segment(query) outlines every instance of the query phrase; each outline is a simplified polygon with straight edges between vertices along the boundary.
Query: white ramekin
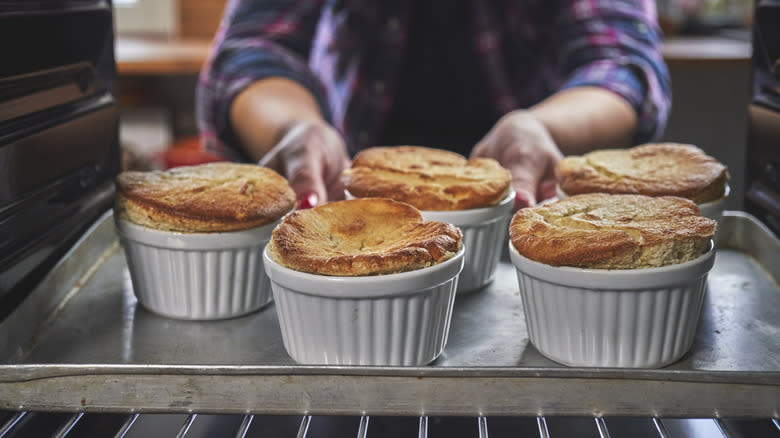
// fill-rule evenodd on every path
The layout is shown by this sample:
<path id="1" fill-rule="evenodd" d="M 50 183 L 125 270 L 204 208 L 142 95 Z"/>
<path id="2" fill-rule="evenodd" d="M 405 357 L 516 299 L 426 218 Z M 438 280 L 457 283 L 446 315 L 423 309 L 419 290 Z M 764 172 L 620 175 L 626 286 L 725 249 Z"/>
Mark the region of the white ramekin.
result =
<path id="1" fill-rule="evenodd" d="M 726 202 L 730 193 L 730 187 L 727 183 L 723 196 L 715 200 L 704 203 L 698 204 L 702 216 L 710 218 L 720 223 L 722 219 Z"/>
<path id="2" fill-rule="evenodd" d="M 694 260 L 680 264 L 656 268 L 621 270 L 585 269 L 570 267 L 556 267 L 537 262 L 520 255 L 510 241 L 509 245 L 510 257 L 516 269 L 530 339 L 539 352 L 550 359 L 569 366 L 604 367 L 657 368 L 677 361 L 689 350 L 692 344 L 706 290 L 706 277 L 713 265 L 716 253 L 713 247 L 705 254 Z"/>
<path id="3" fill-rule="evenodd" d="M 231 318 L 250 313 L 259 309 L 271 302 L 273 298 L 269 280 L 263 268 L 262 251 L 269 240 L 273 229 L 280 221 L 263 226 L 239 231 L 212 233 L 186 233 L 156 230 L 131 223 L 115 216 L 117 230 L 124 248 L 135 295 L 143 306 L 153 312 L 171 318 L 191 320 L 211 320 Z"/>
<path id="4" fill-rule="evenodd" d="M 424 210 L 420 211 L 424 219 L 449 223 L 459 228 L 462 232 L 463 245 L 466 250 L 464 266 L 459 278 L 457 292 L 459 294 L 475 291 L 489 284 L 493 280 L 500 257 L 508 239 L 508 226 L 512 216 L 512 210 L 514 203 L 515 192 L 511 190 L 498 204 L 489 207 L 465 210 L 449 211 L 436 211 Z M 349 199 L 355 198 L 346 190 L 344 195 Z"/>
<path id="5" fill-rule="evenodd" d="M 493 281 L 497 266 L 503 249 L 508 239 L 508 226 L 512 216 L 512 209 L 514 204 L 515 192 L 511 190 L 499 204 L 489 207 L 455 211 L 430 211 L 420 210 L 424 219 L 449 223 L 461 229 L 463 237 L 462 241 L 466 251 L 463 270 L 459 276 L 457 293 L 467 293 L 480 289 Z"/>
<path id="6" fill-rule="evenodd" d="M 397 274 L 357 277 L 326 276 L 301 272 L 281 266 L 264 253 L 264 265 L 271 282 L 284 345 L 289 355 L 300 364 L 333 365 L 417 366 L 428 364 L 439 356 L 445 347 L 450 326 L 458 276 L 463 266 L 464 249 L 460 250 L 453 258 L 431 267 Z"/>

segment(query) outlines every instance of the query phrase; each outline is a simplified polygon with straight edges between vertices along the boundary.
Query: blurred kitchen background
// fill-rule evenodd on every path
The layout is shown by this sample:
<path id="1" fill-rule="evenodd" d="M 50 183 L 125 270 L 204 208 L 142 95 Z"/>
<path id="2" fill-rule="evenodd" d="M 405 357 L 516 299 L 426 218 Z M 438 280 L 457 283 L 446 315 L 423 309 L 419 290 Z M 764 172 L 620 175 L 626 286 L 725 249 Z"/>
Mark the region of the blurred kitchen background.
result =
<path id="1" fill-rule="evenodd" d="M 199 148 L 194 115 L 194 92 L 199 71 L 207 55 L 210 41 L 218 26 L 226 0 L 114 0 L 117 36 L 116 51 L 121 119 L 120 136 L 123 152 L 123 168 L 159 168 L 210 160 Z M 696 144 L 729 166 L 732 176 L 729 209 L 742 209 L 744 189 L 745 146 L 747 135 L 747 111 L 750 95 L 751 26 L 754 5 L 752 0 L 658 0 L 659 22 L 666 36 L 664 54 L 671 73 L 674 96 L 672 111 L 663 140 Z"/>

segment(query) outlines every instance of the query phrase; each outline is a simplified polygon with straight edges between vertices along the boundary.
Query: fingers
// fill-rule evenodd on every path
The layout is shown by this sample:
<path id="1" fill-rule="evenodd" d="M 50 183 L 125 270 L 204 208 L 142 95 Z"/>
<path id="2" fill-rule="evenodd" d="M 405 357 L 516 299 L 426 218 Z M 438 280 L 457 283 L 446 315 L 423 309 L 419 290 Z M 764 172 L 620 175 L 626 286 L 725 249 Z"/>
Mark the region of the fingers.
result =
<path id="1" fill-rule="evenodd" d="M 513 212 L 517 212 L 520 209 L 528 207 L 532 207 L 536 204 L 531 199 L 530 201 L 527 193 L 522 193 L 513 188 L 515 191 L 515 197 L 513 207 Z"/>
<path id="2" fill-rule="evenodd" d="M 486 151 L 488 143 L 486 140 L 489 141 L 489 137 L 487 137 L 481 141 L 474 146 L 471 152 L 470 157 L 475 157 L 475 158 L 479 157 L 490 158 L 490 156 Z"/>
<path id="3" fill-rule="evenodd" d="M 344 157 L 338 167 L 340 170 L 337 172 L 332 174 L 328 180 L 326 180 L 326 186 L 328 189 L 328 201 L 336 201 L 345 199 L 345 188 L 344 183 L 341 177 L 341 174 L 344 169 L 349 168 L 351 164 L 349 160 Z"/>
<path id="4" fill-rule="evenodd" d="M 538 201 L 546 199 L 554 194 L 554 167 L 562 156 L 544 125 L 527 112 L 518 111 L 504 116 L 472 151 L 471 157 L 486 157 L 495 159 L 511 173 L 511 186 L 516 193 L 514 207 L 515 211 L 521 208 L 534 206 Z"/>
<path id="5" fill-rule="evenodd" d="M 258 164 L 273 168 L 286 177 L 297 197 L 299 208 L 311 207 L 333 200 L 344 199 L 343 184 L 340 177 L 342 171 L 349 166 L 344 141 L 335 129 L 325 123 L 305 122 L 292 127 L 279 142 Z M 547 130 L 539 121 L 525 113 L 518 112 L 503 117 L 481 142 L 477 144 L 472 151 L 471 157 L 487 157 L 495 159 L 510 171 L 511 185 L 515 192 L 515 210 L 536 205 L 538 201 L 554 196 L 555 186 L 553 171 L 557 162 L 562 156 Z"/>
<path id="6" fill-rule="evenodd" d="M 310 168 L 301 167 L 301 161 L 293 159 L 283 159 L 282 154 L 275 152 L 272 157 L 268 156 L 259 162 L 258 165 L 269 167 L 274 169 L 286 178 L 290 186 L 296 194 L 297 204 L 298 209 L 310 208 L 317 205 L 322 201 L 326 201 L 328 198 L 324 183 L 316 177 L 316 171 Z"/>
<path id="7" fill-rule="evenodd" d="M 295 193 L 301 208 L 310 208 L 328 201 L 328 194 L 324 180 L 322 178 L 322 174 L 317 167 L 303 159 L 301 160 L 288 160 L 286 171 L 288 182 Z"/>
<path id="8" fill-rule="evenodd" d="M 554 155 L 544 155 L 522 160 L 510 165 L 508 169 L 512 175 L 511 184 L 516 193 L 515 206 L 515 210 L 522 208 L 535 206 L 539 202 L 556 196 L 556 186 L 557 182 L 554 175 L 554 169 L 559 158 Z"/>
<path id="9" fill-rule="evenodd" d="M 322 176 L 313 165 L 313 160 L 306 157 L 317 153 L 316 148 L 307 147 L 307 139 L 306 127 L 301 125 L 293 128 L 284 136 L 274 148 L 259 161 L 258 165 L 274 169 L 286 178 L 288 183 L 296 194 L 298 208 L 310 208 L 327 199 L 327 194 Z"/>
<path id="10" fill-rule="evenodd" d="M 345 145 L 339 134 L 327 124 L 306 122 L 292 127 L 272 150 L 257 163 L 272 168 L 284 176 L 296 194 L 298 208 L 309 208 L 336 199 L 343 199 L 343 188 L 338 188 L 341 184 L 339 177 L 343 169 L 349 165 Z"/>
<path id="11" fill-rule="evenodd" d="M 537 173 L 533 169 L 529 169 L 525 166 L 521 164 L 509 167 L 512 176 L 511 185 L 516 194 L 515 197 L 515 210 L 522 208 L 535 206 L 537 201 L 536 195 L 537 191 L 538 179 Z"/>
<path id="12" fill-rule="evenodd" d="M 538 203 L 556 196 L 556 189 L 557 181 L 553 178 L 549 178 L 547 174 L 539 180 L 525 172 L 524 170 L 515 170 L 514 174 L 520 177 L 512 179 L 512 186 L 516 193 L 515 200 L 515 211 L 521 208 L 532 207 Z M 537 194 L 531 197 L 531 193 Z M 529 175 L 527 179 L 524 175 Z M 535 192 L 531 192 L 535 188 Z"/>
<path id="13" fill-rule="evenodd" d="M 556 189 L 557 183 L 556 179 L 553 177 L 551 178 L 544 178 L 539 184 L 537 192 L 537 199 L 539 202 L 553 198 L 557 195 Z"/>

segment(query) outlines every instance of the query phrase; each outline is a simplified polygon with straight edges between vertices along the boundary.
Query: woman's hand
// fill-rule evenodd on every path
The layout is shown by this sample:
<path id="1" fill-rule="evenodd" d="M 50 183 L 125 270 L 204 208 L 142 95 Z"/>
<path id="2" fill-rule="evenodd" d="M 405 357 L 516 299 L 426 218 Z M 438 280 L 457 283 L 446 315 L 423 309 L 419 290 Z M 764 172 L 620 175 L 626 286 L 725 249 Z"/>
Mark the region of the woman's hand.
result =
<path id="1" fill-rule="evenodd" d="M 248 86 L 235 97 L 230 107 L 230 121 L 244 151 L 260 165 L 274 169 L 286 178 L 298 197 L 298 208 L 307 208 L 333 200 L 343 199 L 343 186 L 340 180 L 340 174 L 349 163 L 344 141 L 340 135 L 331 125 L 324 121 L 316 100 L 310 91 L 297 82 L 282 77 L 271 77 L 256 81 Z"/>
<path id="2" fill-rule="evenodd" d="M 290 185 L 295 192 L 298 200 L 298 208 L 308 208 L 330 201 L 344 199 L 344 188 L 340 176 L 342 171 L 350 165 L 344 141 L 339 133 L 331 126 L 323 121 L 306 121 L 296 123 L 289 127 L 278 143 L 259 161 L 258 165 L 270 167 L 286 177 Z"/>
<path id="3" fill-rule="evenodd" d="M 557 163 L 563 156 L 545 126 L 530 111 L 518 110 L 509 113 L 502 117 L 485 137 L 474 147 L 471 156 L 493 158 L 511 172 L 511 184 L 516 193 L 515 202 L 515 210 L 529 206 L 534 206 L 537 202 L 554 196 L 556 184 L 554 170 Z"/>

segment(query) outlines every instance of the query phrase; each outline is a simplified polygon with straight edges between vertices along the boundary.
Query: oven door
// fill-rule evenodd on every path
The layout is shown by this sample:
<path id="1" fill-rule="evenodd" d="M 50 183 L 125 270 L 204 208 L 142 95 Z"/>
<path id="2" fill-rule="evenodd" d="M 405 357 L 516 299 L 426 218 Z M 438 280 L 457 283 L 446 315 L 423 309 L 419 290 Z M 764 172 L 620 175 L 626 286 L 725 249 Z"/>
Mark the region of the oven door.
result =
<path id="1" fill-rule="evenodd" d="M 0 65 L 0 321 L 6 316 L 84 231 L 110 204 L 113 197 L 112 178 L 119 170 L 118 113 L 113 91 L 115 73 L 111 3 L 106 1 L 60 0 L 50 1 L 0 2 L 0 41 L 4 60 Z"/>

